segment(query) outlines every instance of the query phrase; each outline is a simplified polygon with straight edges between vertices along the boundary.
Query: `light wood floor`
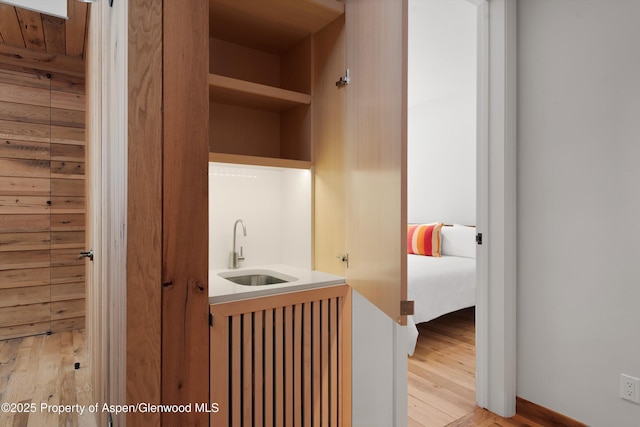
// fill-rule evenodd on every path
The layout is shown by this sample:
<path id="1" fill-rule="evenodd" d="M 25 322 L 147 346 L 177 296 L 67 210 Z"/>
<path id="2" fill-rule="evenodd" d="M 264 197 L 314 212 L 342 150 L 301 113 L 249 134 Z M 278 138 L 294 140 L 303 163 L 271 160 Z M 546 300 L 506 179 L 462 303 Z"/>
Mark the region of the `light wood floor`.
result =
<path id="1" fill-rule="evenodd" d="M 433 321 L 418 325 L 419 335 L 415 353 L 408 361 L 409 427 L 543 427 L 550 424 L 518 415 L 507 419 L 475 406 L 475 310 L 471 308 L 446 315 Z"/>
<path id="2" fill-rule="evenodd" d="M 418 325 L 419 335 L 416 349 L 413 356 L 409 357 L 408 382 L 409 391 L 408 402 L 409 427 L 443 427 L 467 415 L 475 409 L 475 335 L 474 308 L 452 313 L 429 322 Z"/>
<path id="3" fill-rule="evenodd" d="M 473 309 L 467 309 L 419 326 L 420 334 L 415 355 L 409 359 L 408 381 L 409 385 L 409 427 L 543 427 L 551 424 L 518 415 L 505 419 L 475 406 L 475 330 Z M 81 405 L 85 407 L 93 403 L 86 344 L 86 335 L 84 331 L 74 331 L 0 341 L 0 403 L 36 403 L 38 409 L 33 413 L 13 413 L 0 411 L 0 426 L 25 427 L 73 426 L 84 427 L 96 427 L 95 418 L 86 410 L 81 416 L 77 413 L 57 414 L 40 410 L 40 403 L 52 405 Z M 80 362 L 80 369 L 74 370 L 74 362 Z"/>
<path id="4" fill-rule="evenodd" d="M 86 409 L 81 416 L 78 412 L 57 414 L 47 409 L 42 411 L 41 404 L 56 405 L 83 405 L 87 409 L 93 403 L 87 351 L 86 335 L 84 331 L 65 332 L 0 341 L 0 403 L 23 404 L 36 403 L 35 413 L 20 413 L 0 411 L 0 426 L 29 427 L 67 426 L 92 427 L 96 426 L 94 416 Z M 80 368 L 76 370 L 73 365 L 80 362 Z"/>

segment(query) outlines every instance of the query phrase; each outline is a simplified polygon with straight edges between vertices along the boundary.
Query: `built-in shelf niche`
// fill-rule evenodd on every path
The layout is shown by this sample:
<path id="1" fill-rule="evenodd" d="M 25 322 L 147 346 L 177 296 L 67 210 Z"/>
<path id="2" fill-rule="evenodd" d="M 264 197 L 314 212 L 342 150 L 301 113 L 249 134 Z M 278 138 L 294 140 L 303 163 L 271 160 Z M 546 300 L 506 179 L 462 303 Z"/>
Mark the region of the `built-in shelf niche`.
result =
<path id="1" fill-rule="evenodd" d="M 310 167 L 312 160 L 311 152 L 312 80 L 312 35 L 344 13 L 344 4 L 335 0 L 248 0 L 240 2 L 233 0 L 210 0 L 209 90 L 210 108 L 210 153 L 221 156 L 216 161 L 230 160 L 239 164 L 244 156 L 267 159 L 267 164 L 277 166 L 279 160 L 300 162 L 295 167 Z M 265 164 L 254 160 L 250 164 Z"/>

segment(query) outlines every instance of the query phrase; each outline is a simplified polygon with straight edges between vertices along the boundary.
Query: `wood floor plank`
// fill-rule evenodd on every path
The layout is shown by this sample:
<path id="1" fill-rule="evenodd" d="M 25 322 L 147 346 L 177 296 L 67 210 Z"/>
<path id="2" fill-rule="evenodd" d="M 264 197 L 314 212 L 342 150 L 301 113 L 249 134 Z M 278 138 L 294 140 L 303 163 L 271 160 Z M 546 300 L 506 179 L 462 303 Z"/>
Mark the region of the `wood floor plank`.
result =
<path id="1" fill-rule="evenodd" d="M 409 399 L 408 416 L 408 427 L 544 427 L 555 424 L 543 424 L 527 415 L 519 415 L 509 418 L 503 418 L 475 405 L 475 310 L 471 308 L 446 315 L 432 321 L 418 325 L 419 335 L 414 355 L 409 357 L 407 374 Z"/>
<path id="2" fill-rule="evenodd" d="M 443 387 L 438 387 L 438 385 L 419 377 L 413 373 L 409 372 L 408 379 L 409 386 L 412 390 L 410 394 L 416 398 L 422 401 L 436 406 L 455 419 L 461 418 L 476 408 L 474 402 Z"/>
<path id="3" fill-rule="evenodd" d="M 455 418 L 445 413 L 435 406 L 417 399 L 410 394 L 408 397 L 408 415 L 415 420 L 418 420 L 425 427 L 442 427 L 456 420 Z"/>
<path id="4" fill-rule="evenodd" d="M 91 383 L 91 373 L 89 368 L 86 333 L 83 329 L 72 331 L 0 341 L 0 401 L 9 403 L 32 402 L 38 405 L 36 413 L 26 414 L 14 414 L 0 412 L 0 426 L 64 426 L 97 427 L 95 415 L 86 411 L 81 415 L 77 413 L 58 414 L 51 412 L 40 412 L 40 403 L 71 405 L 78 404 L 87 407 L 94 402 Z M 80 363 L 79 369 L 75 369 L 75 362 Z"/>
<path id="5" fill-rule="evenodd" d="M 15 362 L 14 367 L 5 390 L 1 392 L 3 396 L 3 402 L 12 403 L 16 403 L 30 400 L 34 393 L 35 385 L 35 381 L 38 361 L 38 357 L 42 352 L 43 340 L 33 340 L 34 336 L 25 338 L 19 338 L 20 344 L 15 355 Z M 5 426 L 13 425 L 14 417 L 12 413 L 0 412 L 0 425 Z"/>
<path id="6" fill-rule="evenodd" d="M 458 419 L 475 410 L 475 326 L 473 309 L 467 309 L 460 312 L 452 313 L 429 322 L 418 325 L 419 335 L 414 355 L 409 357 L 408 364 L 409 417 L 410 425 L 442 427 Z"/>
<path id="7" fill-rule="evenodd" d="M 70 332 L 73 336 L 73 344 L 75 360 L 73 361 L 80 363 L 79 369 L 74 370 L 75 374 L 75 384 L 77 403 L 86 407 L 95 403 L 93 396 L 91 378 L 91 371 L 89 367 L 89 358 L 87 348 L 87 342 L 85 330 L 75 330 Z M 86 410 L 83 414 L 79 414 L 78 419 L 78 426 L 87 427 L 97 427 L 95 415 Z"/>
<path id="8" fill-rule="evenodd" d="M 38 362 L 36 378 L 38 385 L 34 389 L 32 395 L 28 397 L 39 404 L 58 405 L 60 402 L 60 375 L 62 367 L 62 334 L 53 334 L 48 336 L 43 342 L 43 347 L 42 352 L 38 357 Z M 57 415 L 49 411 L 38 410 L 30 415 L 29 420 L 28 427 L 56 425 L 58 419 Z"/>

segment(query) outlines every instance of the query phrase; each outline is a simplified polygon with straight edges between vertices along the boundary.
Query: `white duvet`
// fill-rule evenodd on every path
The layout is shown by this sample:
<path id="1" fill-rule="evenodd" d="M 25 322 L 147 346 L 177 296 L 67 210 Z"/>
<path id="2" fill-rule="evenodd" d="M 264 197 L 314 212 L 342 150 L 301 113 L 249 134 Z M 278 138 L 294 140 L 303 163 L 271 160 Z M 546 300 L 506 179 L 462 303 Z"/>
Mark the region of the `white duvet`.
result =
<path id="1" fill-rule="evenodd" d="M 416 255 L 408 255 L 407 267 L 408 277 L 408 299 L 414 301 L 414 316 L 408 316 L 407 322 L 408 330 L 408 354 L 413 355 L 418 335 L 416 324 L 434 319 L 448 313 L 475 305 L 476 297 L 476 288 L 475 259 L 452 256 L 433 257 Z"/>

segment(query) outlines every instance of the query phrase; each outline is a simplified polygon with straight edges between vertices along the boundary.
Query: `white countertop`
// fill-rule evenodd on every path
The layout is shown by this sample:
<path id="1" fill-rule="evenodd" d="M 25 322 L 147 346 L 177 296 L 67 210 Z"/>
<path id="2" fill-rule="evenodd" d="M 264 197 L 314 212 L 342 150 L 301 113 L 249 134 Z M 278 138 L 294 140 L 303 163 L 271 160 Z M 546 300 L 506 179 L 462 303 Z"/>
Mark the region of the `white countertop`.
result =
<path id="1" fill-rule="evenodd" d="M 345 280 L 343 277 L 318 271 L 302 269 L 282 264 L 272 265 L 248 266 L 233 270 L 229 269 L 209 270 L 209 304 L 245 299 L 276 294 L 344 284 Z M 296 279 L 285 283 L 257 286 L 251 286 L 239 285 L 221 277 L 217 274 L 231 272 L 240 274 L 244 271 L 254 271 L 257 270 L 268 270 L 289 276 L 291 276 Z"/>

